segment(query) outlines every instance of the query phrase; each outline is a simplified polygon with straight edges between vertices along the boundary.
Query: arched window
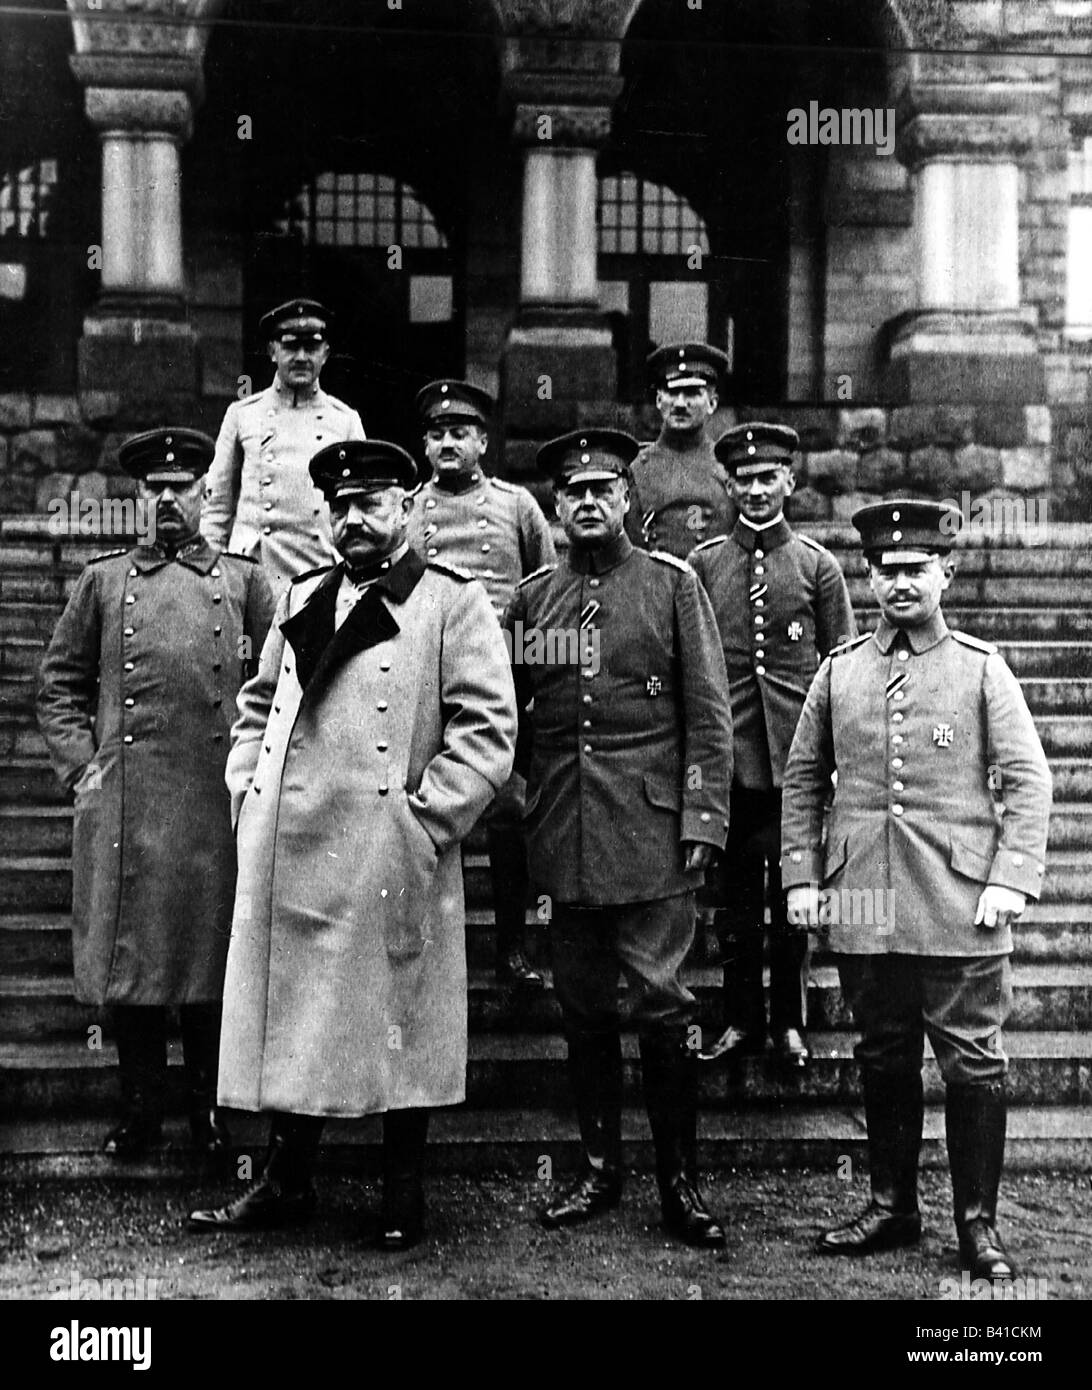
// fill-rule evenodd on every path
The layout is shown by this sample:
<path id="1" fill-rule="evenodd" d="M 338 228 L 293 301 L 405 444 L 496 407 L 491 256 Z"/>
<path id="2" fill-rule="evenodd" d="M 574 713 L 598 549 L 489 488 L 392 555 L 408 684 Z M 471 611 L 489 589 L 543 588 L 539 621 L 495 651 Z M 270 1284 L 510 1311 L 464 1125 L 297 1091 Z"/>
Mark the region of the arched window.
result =
<path id="1" fill-rule="evenodd" d="M 346 173 L 324 172 L 304 187 L 295 198 L 285 216 L 275 224 L 281 234 L 298 233 L 306 244 L 383 249 L 393 245 L 413 249 L 438 250 L 448 248 L 447 239 L 413 189 L 388 176 L 374 173 Z"/>
<path id="2" fill-rule="evenodd" d="M 645 393 L 644 357 L 655 346 L 686 339 L 713 342 L 732 355 L 730 318 L 718 327 L 712 323 L 708 269 L 710 246 L 706 223 L 684 198 L 670 187 L 632 172 L 622 171 L 599 178 L 598 225 L 600 305 L 614 323 L 621 393 L 638 399 Z"/>

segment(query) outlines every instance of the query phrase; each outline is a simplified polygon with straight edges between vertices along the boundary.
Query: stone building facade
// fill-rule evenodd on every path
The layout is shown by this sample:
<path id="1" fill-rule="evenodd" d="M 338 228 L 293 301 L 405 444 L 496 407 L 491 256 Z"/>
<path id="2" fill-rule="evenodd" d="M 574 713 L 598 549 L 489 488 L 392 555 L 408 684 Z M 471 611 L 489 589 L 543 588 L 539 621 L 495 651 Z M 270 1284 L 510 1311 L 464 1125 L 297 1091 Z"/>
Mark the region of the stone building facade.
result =
<path id="1" fill-rule="evenodd" d="M 413 391 L 430 375 L 464 374 L 500 395 L 504 471 L 523 477 L 544 435 L 592 419 L 653 431 L 641 368 L 648 349 L 677 336 L 705 336 L 732 356 L 724 419 L 772 413 L 799 427 L 806 447 L 795 517 L 843 518 L 864 498 L 895 491 L 1047 500 L 1058 520 L 1092 513 L 1092 454 L 1086 430 L 1092 279 L 1082 253 L 1092 231 L 1092 0 L 310 0 L 58 0 L 10 8 L 0 58 L 0 459 L 5 511 L 44 512 L 54 497 L 118 492 L 114 453 L 121 434 L 168 420 L 215 429 L 228 401 L 269 379 L 256 321 L 269 303 L 306 291 L 328 299 L 339 316 L 326 385 L 360 409 L 370 433 L 411 439 Z M 807 143 L 791 143 L 792 112 L 804 113 Z"/>

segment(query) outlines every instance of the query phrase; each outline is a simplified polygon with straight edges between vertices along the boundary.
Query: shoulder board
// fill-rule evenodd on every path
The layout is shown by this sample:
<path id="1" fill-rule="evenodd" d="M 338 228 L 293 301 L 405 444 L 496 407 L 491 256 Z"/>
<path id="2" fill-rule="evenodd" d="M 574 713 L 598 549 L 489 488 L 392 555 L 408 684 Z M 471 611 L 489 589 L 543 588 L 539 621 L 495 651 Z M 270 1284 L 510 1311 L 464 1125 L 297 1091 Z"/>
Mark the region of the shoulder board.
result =
<path id="1" fill-rule="evenodd" d="M 724 535 L 719 535 L 702 542 L 695 548 L 695 552 L 703 551 L 710 548 L 726 543 L 728 537 Z"/>
<path id="2" fill-rule="evenodd" d="M 958 630 L 950 630 L 950 636 L 959 643 L 976 650 L 988 654 L 992 654 L 998 652 L 998 647 L 994 644 L 977 638 Z"/>
<path id="3" fill-rule="evenodd" d="M 260 564 L 259 559 L 255 556 L 238 553 L 228 552 L 218 552 L 216 558 L 218 562 L 225 559 L 233 561 L 238 561 L 252 565 L 256 565 Z M 308 575 L 319 571 L 309 571 Z M 298 576 L 301 578 L 307 576 Z"/>
<path id="4" fill-rule="evenodd" d="M 476 578 L 472 573 L 458 566 L 449 563 L 430 559 L 427 563 L 427 568 L 434 569 L 464 582 L 470 582 Z"/>
<path id="5" fill-rule="evenodd" d="M 128 554 L 127 548 L 119 548 L 100 554 L 94 556 L 86 563 L 93 564 Z"/>
<path id="6" fill-rule="evenodd" d="M 842 655 L 853 650 L 857 647 L 870 640 L 872 634 L 871 633 L 858 636 L 837 646 L 830 651 L 829 655 L 831 658 Z"/>
<path id="7" fill-rule="evenodd" d="M 251 392 L 237 399 L 232 403 L 241 408 L 250 406 L 262 400 L 272 388 L 271 386 L 255 392 Z"/>
<path id="8" fill-rule="evenodd" d="M 334 566 L 328 565 L 324 565 L 304 572 L 296 576 L 292 579 L 291 584 L 294 585 L 306 580 L 322 574 L 328 573 Z"/>
<path id="9" fill-rule="evenodd" d="M 521 588 L 533 580 L 534 580 L 554 571 L 558 568 L 556 563 L 550 563 L 543 566 L 522 578 L 517 584 L 517 588 Z"/>
<path id="10" fill-rule="evenodd" d="M 520 486 L 496 477 L 492 477 L 491 481 L 494 487 L 503 492 L 514 494 L 518 494 L 526 490 Z"/>
<path id="11" fill-rule="evenodd" d="M 327 393 L 326 400 L 330 406 L 345 413 L 355 413 L 354 408 L 336 397 Z"/>
<path id="12" fill-rule="evenodd" d="M 810 536 L 806 534 L 798 532 L 794 532 L 796 539 L 810 548 L 820 553 L 828 553 L 825 547 Z"/>
<path id="13" fill-rule="evenodd" d="M 671 566 L 685 573 L 692 573 L 691 568 L 686 562 L 667 552 L 656 550 L 651 550 L 646 553 L 653 559 Z"/>

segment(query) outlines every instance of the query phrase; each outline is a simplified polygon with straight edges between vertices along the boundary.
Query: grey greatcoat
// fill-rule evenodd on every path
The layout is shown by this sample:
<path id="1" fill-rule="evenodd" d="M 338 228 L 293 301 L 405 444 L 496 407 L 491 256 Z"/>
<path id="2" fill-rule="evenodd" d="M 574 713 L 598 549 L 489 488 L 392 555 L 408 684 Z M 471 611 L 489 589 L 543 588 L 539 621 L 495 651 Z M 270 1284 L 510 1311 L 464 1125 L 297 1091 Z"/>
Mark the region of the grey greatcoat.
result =
<path id="1" fill-rule="evenodd" d="M 458 1103 L 464 1098 L 467 1033 L 465 926 L 460 843 L 511 773 L 516 727 L 515 700 L 506 648 L 484 587 L 457 572 L 424 563 L 412 549 L 363 594 L 335 634 L 334 617 L 342 567 L 302 577 L 283 596 L 255 677 L 241 691 L 226 779 L 237 807 L 240 873 L 227 971 L 219 1076 L 219 1103 L 242 1109 L 347 1116 Z"/>
<path id="2" fill-rule="evenodd" d="M 73 845 L 73 937 L 76 996 L 82 1003 L 152 1005 L 219 1000 L 231 920 L 236 864 L 228 798 L 223 783 L 235 698 L 244 678 L 247 653 L 261 650 L 273 609 L 272 595 L 259 566 L 238 556 L 220 555 L 199 539 L 171 560 L 151 546 L 100 558 L 85 568 L 51 640 L 39 676 L 38 717 L 57 775 L 75 794 Z"/>

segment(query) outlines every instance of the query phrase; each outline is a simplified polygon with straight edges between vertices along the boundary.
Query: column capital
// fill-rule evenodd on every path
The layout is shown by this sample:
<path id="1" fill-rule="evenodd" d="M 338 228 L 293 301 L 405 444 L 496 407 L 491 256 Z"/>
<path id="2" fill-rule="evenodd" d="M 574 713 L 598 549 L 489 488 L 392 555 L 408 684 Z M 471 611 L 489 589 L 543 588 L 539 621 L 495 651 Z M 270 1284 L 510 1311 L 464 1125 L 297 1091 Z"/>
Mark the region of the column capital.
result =
<path id="1" fill-rule="evenodd" d="M 545 151 L 560 148 L 596 149 L 605 144 L 610 135 L 612 108 L 606 104 L 593 106 L 543 103 L 519 103 L 516 108 L 512 137 L 519 143 L 531 148 L 540 148 Z"/>
<path id="2" fill-rule="evenodd" d="M 158 135 L 183 144 L 192 134 L 193 108 L 189 96 L 181 90 L 156 90 L 90 86 L 85 91 L 85 110 L 90 123 L 100 134 L 115 133 L 126 135 Z"/>
<path id="3" fill-rule="evenodd" d="M 70 69 L 83 87 L 134 89 L 154 91 L 178 91 L 186 94 L 195 106 L 200 104 L 204 95 L 204 81 L 201 55 L 196 54 L 98 53 L 74 53 L 69 58 Z"/>
<path id="4" fill-rule="evenodd" d="M 1009 81 L 974 81 L 962 66 L 946 76 L 939 73 L 912 76 L 901 92 L 896 109 L 896 155 L 910 169 L 935 159 L 961 159 L 979 162 L 1017 161 L 1035 148 L 1040 136 L 1041 112 L 1046 108 L 1051 83 L 1031 78 Z"/>

